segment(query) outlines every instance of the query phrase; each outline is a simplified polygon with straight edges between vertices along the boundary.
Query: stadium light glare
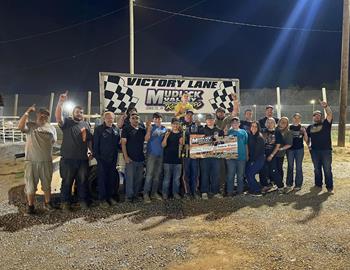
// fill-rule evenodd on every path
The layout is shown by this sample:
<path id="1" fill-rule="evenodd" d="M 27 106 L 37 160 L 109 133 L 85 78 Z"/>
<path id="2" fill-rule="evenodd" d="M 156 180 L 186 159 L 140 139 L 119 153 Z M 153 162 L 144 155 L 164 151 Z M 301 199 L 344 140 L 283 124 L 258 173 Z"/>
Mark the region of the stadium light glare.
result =
<path id="1" fill-rule="evenodd" d="M 71 113 L 72 112 L 74 107 L 75 107 L 75 104 L 73 102 L 69 101 L 65 102 L 63 105 L 63 109 L 67 112 Z"/>

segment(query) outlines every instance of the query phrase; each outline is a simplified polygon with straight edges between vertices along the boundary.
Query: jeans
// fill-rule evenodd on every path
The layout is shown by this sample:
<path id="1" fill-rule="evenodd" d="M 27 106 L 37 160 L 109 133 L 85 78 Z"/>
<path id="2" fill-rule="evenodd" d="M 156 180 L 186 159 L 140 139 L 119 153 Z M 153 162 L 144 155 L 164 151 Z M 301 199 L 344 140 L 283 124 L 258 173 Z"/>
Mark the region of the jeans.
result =
<path id="1" fill-rule="evenodd" d="M 331 165 L 332 163 L 332 150 L 311 150 L 311 154 L 312 160 L 314 167 L 315 185 L 321 187 L 322 187 L 323 183 L 322 170 L 323 169 L 326 187 L 328 189 L 333 189 L 333 178 Z"/>
<path id="2" fill-rule="evenodd" d="M 184 161 L 184 167 L 185 175 L 184 180 L 185 178 L 184 185 L 185 193 L 194 195 L 197 192 L 199 168 L 199 162 L 197 159 L 185 158 Z"/>
<path id="3" fill-rule="evenodd" d="M 144 187 L 144 193 L 147 194 L 151 192 L 152 196 L 153 195 L 158 192 L 158 188 L 159 184 L 160 176 L 162 172 L 162 165 L 163 157 L 161 156 L 148 155 L 147 159 L 146 168 L 146 177 Z"/>
<path id="4" fill-rule="evenodd" d="M 126 198 L 131 199 L 132 199 L 137 196 L 140 191 L 141 191 L 143 181 L 144 163 L 144 162 L 129 161 L 131 162 L 127 163 L 126 164 L 125 171 L 125 175 L 126 181 L 125 179 L 126 193 Z"/>
<path id="5" fill-rule="evenodd" d="M 74 180 L 76 180 L 76 185 L 77 183 L 79 202 L 87 202 L 89 198 L 88 186 L 87 182 L 88 180 L 88 160 L 81 160 L 67 159 L 61 158 L 60 163 L 60 174 L 62 179 L 61 188 L 61 201 L 65 203 L 71 203 L 71 198 L 72 188 Z"/>
<path id="6" fill-rule="evenodd" d="M 294 178 L 293 180 L 294 168 L 294 160 L 295 162 L 296 168 L 295 183 L 295 187 L 301 188 L 300 187 L 302 186 L 303 182 L 303 177 L 302 164 L 304 156 L 304 150 L 302 147 L 301 149 L 289 150 L 287 152 L 288 167 L 287 172 L 287 178 L 286 182 L 287 186 L 293 186 Z"/>
<path id="7" fill-rule="evenodd" d="M 233 193 L 234 181 L 235 177 L 237 177 L 237 191 L 239 194 L 243 193 L 244 185 L 244 177 L 246 162 L 245 160 L 229 159 L 227 159 L 226 162 L 227 174 L 226 183 L 227 189 L 227 193 Z"/>
<path id="8" fill-rule="evenodd" d="M 261 187 L 257 181 L 255 177 L 255 175 L 261 171 L 264 166 L 265 158 L 265 156 L 262 156 L 253 162 L 247 162 L 246 167 L 246 176 L 248 184 L 249 191 L 254 193 L 255 192 L 259 192 L 261 191 Z"/>
<path id="9" fill-rule="evenodd" d="M 284 160 L 284 156 L 280 157 L 276 157 L 276 161 L 278 173 L 280 176 L 282 182 L 283 184 L 284 175 L 283 166 Z"/>
<path id="10" fill-rule="evenodd" d="M 271 161 L 267 161 L 267 159 L 265 159 L 263 170 L 263 172 L 262 174 L 264 177 L 260 179 L 260 184 L 265 187 L 266 186 L 268 186 L 268 183 L 267 178 L 268 178 L 276 184 L 278 188 L 283 188 L 284 185 L 283 184 L 282 179 L 280 173 L 278 169 L 278 159 L 277 161 L 276 157 L 273 157 Z"/>
<path id="11" fill-rule="evenodd" d="M 200 189 L 201 193 L 207 193 L 211 192 L 211 193 L 215 194 L 219 193 L 220 189 L 219 175 L 220 163 L 220 159 L 214 158 L 205 158 L 201 160 L 201 174 Z"/>
<path id="12" fill-rule="evenodd" d="M 182 164 L 166 164 L 166 163 L 163 165 L 164 169 L 164 177 L 162 189 L 162 195 L 165 196 L 169 196 L 169 191 L 170 183 L 172 183 L 172 195 L 179 194 L 180 190 L 180 179 L 182 171 Z"/>
<path id="13" fill-rule="evenodd" d="M 113 195 L 117 194 L 117 191 L 119 186 L 117 182 L 118 177 L 118 173 L 116 167 L 116 162 L 111 162 L 103 160 L 98 160 L 97 164 L 98 174 L 98 187 L 99 199 L 100 201 L 109 200 L 111 199 Z"/>

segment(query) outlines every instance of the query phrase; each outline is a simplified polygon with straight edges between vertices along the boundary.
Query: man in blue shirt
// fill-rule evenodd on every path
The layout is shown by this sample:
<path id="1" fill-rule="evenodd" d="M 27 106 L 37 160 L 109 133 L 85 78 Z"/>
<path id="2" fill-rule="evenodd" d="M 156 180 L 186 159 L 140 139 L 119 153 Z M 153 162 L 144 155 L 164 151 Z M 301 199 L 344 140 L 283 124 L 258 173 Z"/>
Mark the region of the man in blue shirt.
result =
<path id="1" fill-rule="evenodd" d="M 244 189 L 243 181 L 245 169 L 246 162 L 248 157 L 248 133 L 244 130 L 239 128 L 240 122 L 238 117 L 234 117 L 231 121 L 231 127 L 228 132 L 228 136 L 232 136 L 237 137 L 238 152 L 238 156 L 235 160 L 234 158 L 226 160 L 227 170 L 227 180 L 226 178 L 227 192 L 228 196 L 233 196 L 233 186 L 235 177 L 237 176 L 237 194 L 243 193 L 243 187 Z"/>
<path id="2" fill-rule="evenodd" d="M 153 113 L 153 125 L 148 120 L 147 124 L 147 132 L 144 140 L 148 142 L 147 147 L 146 179 L 144 186 L 144 193 L 143 197 L 145 202 L 147 203 L 151 202 L 150 196 L 158 200 L 162 200 L 162 197 L 158 193 L 158 189 L 160 176 L 162 172 L 163 152 L 162 142 L 164 135 L 167 131 L 165 127 L 161 124 L 162 120 L 162 117 L 160 113 Z"/>

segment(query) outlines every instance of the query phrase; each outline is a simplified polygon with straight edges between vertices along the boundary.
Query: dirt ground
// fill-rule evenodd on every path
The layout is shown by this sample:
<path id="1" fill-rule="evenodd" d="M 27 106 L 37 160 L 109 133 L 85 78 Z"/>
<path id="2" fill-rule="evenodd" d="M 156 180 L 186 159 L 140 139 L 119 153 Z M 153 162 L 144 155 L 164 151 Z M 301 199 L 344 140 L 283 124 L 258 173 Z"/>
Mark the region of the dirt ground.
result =
<path id="1" fill-rule="evenodd" d="M 173 269 L 177 270 L 226 269 L 350 269 L 350 148 L 340 148 L 334 147 L 333 171 L 335 184 L 335 195 L 313 189 L 313 171 L 309 155 L 306 154 L 304 165 L 304 186 L 300 192 L 283 195 L 272 193 L 262 197 L 253 197 L 244 195 L 231 198 L 190 201 L 181 201 L 153 202 L 148 205 L 141 203 L 120 203 L 115 207 L 107 209 L 96 207 L 85 211 L 77 210 L 67 214 L 58 210 L 51 213 L 40 211 L 38 215 L 31 217 L 24 216 L 21 210 L 23 206 L 19 204 L 15 206 L 8 204 L 8 190 L 22 184 L 22 161 L 14 165 L 12 161 L 0 162 L 0 259 L 0 269 Z"/>

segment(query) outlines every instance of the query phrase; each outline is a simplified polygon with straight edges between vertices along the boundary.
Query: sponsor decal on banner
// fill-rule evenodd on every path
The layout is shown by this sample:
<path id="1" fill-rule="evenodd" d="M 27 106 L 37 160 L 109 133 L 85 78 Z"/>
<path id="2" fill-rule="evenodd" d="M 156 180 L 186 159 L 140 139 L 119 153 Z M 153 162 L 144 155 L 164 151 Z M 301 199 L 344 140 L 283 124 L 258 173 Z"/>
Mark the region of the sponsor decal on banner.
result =
<path id="1" fill-rule="evenodd" d="M 194 78 L 162 76 L 120 74 L 114 73 L 100 73 L 100 79 L 104 100 L 104 110 L 119 113 L 124 112 L 131 107 L 136 107 L 140 113 L 151 113 L 159 111 L 173 112 L 175 107 L 181 100 L 182 95 L 186 93 L 189 95 L 191 103 L 197 113 L 210 113 L 221 107 L 231 113 L 233 109 L 233 98 L 230 94 L 238 93 L 239 80 L 235 79 Z"/>
<path id="2" fill-rule="evenodd" d="M 234 159 L 238 158 L 237 137 L 231 136 L 222 136 L 224 137 L 214 136 L 206 137 L 205 135 L 192 134 L 190 137 L 190 158 L 217 158 Z"/>

